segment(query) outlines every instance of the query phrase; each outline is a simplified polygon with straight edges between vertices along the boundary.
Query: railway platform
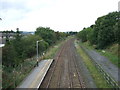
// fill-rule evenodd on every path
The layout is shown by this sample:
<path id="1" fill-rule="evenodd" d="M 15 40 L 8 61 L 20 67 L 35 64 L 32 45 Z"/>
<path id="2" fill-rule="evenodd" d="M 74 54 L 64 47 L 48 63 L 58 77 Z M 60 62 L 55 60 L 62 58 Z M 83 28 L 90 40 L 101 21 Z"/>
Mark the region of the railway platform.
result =
<path id="1" fill-rule="evenodd" d="M 49 69 L 49 68 L 53 61 L 53 59 L 49 59 L 47 60 L 43 60 L 39 62 L 39 66 L 34 68 L 30 73 L 23 81 L 24 82 L 20 82 L 22 83 L 16 88 L 39 88 L 39 87 L 41 84 L 46 74 Z"/>

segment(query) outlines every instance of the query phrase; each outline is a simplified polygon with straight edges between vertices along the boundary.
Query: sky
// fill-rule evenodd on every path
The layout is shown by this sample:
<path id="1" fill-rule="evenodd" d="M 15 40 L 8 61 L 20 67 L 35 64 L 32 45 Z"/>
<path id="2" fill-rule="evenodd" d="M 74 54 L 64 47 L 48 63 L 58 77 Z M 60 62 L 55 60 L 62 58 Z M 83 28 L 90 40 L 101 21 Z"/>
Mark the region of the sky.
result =
<path id="1" fill-rule="evenodd" d="M 37 27 L 41 27 L 39 26 L 45 27 L 49 27 L 54 30 L 63 32 L 66 31 L 79 31 L 83 29 L 84 27 L 88 27 L 95 23 L 98 17 L 102 16 L 114 11 L 118 11 L 118 4 L 119 0 L 0 0 L 0 18 L 2 18 L 2 20 L 0 20 L 0 31 L 7 30 L 12 30 L 16 31 L 16 28 L 19 28 L 20 31 L 35 31 Z"/>

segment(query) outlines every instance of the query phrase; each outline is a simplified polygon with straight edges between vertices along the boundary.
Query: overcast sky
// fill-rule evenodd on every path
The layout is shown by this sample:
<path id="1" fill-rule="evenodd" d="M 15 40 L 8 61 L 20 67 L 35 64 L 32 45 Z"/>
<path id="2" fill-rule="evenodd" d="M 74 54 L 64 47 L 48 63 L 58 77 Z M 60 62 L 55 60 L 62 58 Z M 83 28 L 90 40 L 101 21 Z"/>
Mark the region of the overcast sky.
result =
<path id="1" fill-rule="evenodd" d="M 16 28 L 18 28 L 22 31 L 35 31 L 37 27 L 41 26 L 45 27 L 49 27 L 54 30 L 57 31 L 79 31 L 85 27 L 88 27 L 92 25 L 98 17 L 108 14 L 109 12 L 118 11 L 118 1 L 120 0 L 0 0 L 0 18 L 2 18 L 2 20 L 0 20 L 0 31 L 7 30 L 16 30 Z"/>

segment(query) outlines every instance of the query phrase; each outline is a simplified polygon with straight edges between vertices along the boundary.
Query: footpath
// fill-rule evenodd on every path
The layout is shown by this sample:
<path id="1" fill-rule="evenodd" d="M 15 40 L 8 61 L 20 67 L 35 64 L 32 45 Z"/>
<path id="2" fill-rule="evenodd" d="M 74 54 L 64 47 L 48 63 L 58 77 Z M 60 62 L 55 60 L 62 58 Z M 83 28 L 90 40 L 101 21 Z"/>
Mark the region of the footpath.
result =
<path id="1" fill-rule="evenodd" d="M 31 72 L 23 81 L 17 88 L 39 88 L 39 87 L 41 84 L 49 68 L 53 61 L 53 59 L 49 59 L 47 60 L 43 60 L 39 62 L 39 66 L 35 67 Z"/>
<path id="2" fill-rule="evenodd" d="M 84 46 L 81 45 L 81 47 L 86 53 L 93 61 L 100 70 L 104 75 L 105 77 L 108 81 L 109 84 L 109 81 L 111 81 L 110 78 L 109 77 L 113 78 L 112 79 L 112 81 L 114 81 L 118 83 L 120 83 L 119 74 L 120 70 L 116 65 L 112 64 L 108 58 L 99 54 L 99 53 L 94 50 L 89 49 L 84 47 Z M 110 82 L 110 84 L 111 83 L 113 82 Z"/>

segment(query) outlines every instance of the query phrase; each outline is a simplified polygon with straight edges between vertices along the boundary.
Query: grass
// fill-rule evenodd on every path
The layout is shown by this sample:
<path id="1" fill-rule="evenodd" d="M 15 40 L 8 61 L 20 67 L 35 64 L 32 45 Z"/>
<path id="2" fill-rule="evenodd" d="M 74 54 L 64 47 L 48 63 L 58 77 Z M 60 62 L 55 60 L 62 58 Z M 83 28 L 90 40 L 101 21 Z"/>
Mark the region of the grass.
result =
<path id="1" fill-rule="evenodd" d="M 59 51 L 61 45 L 66 41 L 74 37 L 70 36 L 69 37 L 62 41 L 58 41 L 56 44 L 56 45 L 50 47 L 48 51 L 46 53 L 43 59 L 49 59 L 54 58 L 54 57 L 57 52 L 58 51 Z"/>
<path id="2" fill-rule="evenodd" d="M 120 68 L 120 64 L 118 63 L 120 59 L 120 57 L 117 56 L 119 56 L 118 51 L 118 46 L 119 48 L 118 44 L 114 44 L 112 45 L 111 45 L 104 50 L 106 52 L 102 52 L 102 50 L 97 50 L 101 55 L 105 56 L 115 65 Z"/>
<path id="3" fill-rule="evenodd" d="M 32 58 L 26 59 L 24 63 L 22 63 L 22 66 L 20 65 L 14 68 L 12 67 L 7 67 L 1 66 L 3 67 L 2 76 L 3 80 L 2 78 L 2 88 L 14 88 L 19 85 L 20 85 L 20 84 L 26 76 L 30 75 L 29 74 L 36 64 L 37 60 L 36 62 L 36 56 L 35 56 Z M 45 54 L 44 57 L 40 57 L 39 60 L 44 59 L 50 59 L 54 57 L 56 53 L 60 48 L 59 48 L 62 44 L 62 42 L 63 44 L 65 40 L 61 40 L 63 41 L 58 41 L 55 45 L 50 47 Z M 69 39 L 68 37 L 66 40 Z M 14 73 L 13 71 L 14 69 Z"/>
<path id="4" fill-rule="evenodd" d="M 120 68 L 120 64 L 118 64 L 118 63 L 120 59 L 115 55 L 114 55 L 111 53 L 107 51 L 106 50 L 104 54 L 102 51 L 103 50 L 97 50 L 101 55 L 105 56 L 115 65 Z"/>
<path id="5" fill-rule="evenodd" d="M 50 59 L 54 58 L 54 57 L 56 53 L 59 49 L 59 48 L 63 42 L 64 41 L 60 42 L 61 41 L 57 42 L 57 44 L 49 48 L 49 49 L 46 53 L 43 59 Z"/>
<path id="6" fill-rule="evenodd" d="M 81 44 L 74 43 L 76 44 L 77 51 L 81 56 L 82 57 L 84 62 L 91 74 L 91 75 L 93 78 L 98 88 L 111 88 L 111 86 L 107 84 L 107 83 L 102 75 L 95 66 L 92 62 L 91 60 L 87 55 L 82 49 L 79 45 Z"/>
<path id="7" fill-rule="evenodd" d="M 5 88 L 14 88 L 19 85 L 20 85 L 20 84 L 26 76 L 30 75 L 29 74 L 36 64 L 36 56 L 35 56 L 32 58 L 26 59 L 25 62 L 18 66 L 14 68 L 12 67 L 4 67 L 3 65 L 2 80 L 2 87 Z M 45 59 L 52 58 L 53 58 L 53 57 L 63 42 L 64 41 L 58 41 L 55 46 L 50 47 L 46 54 L 45 55 L 44 59 L 45 57 Z M 14 73 L 13 71 L 14 69 Z"/>
<path id="8" fill-rule="evenodd" d="M 90 42 L 86 42 L 82 44 L 84 45 L 84 46 L 89 49 L 92 49 L 104 56 L 108 58 L 110 61 L 112 63 L 118 67 L 120 68 L 120 64 L 118 62 L 120 61 L 120 57 L 118 57 L 119 55 L 118 50 L 118 46 L 119 48 L 118 44 L 114 44 L 107 47 L 106 49 L 102 50 L 98 50 L 94 49 L 94 47 L 93 46 L 88 43 Z M 106 52 L 103 52 L 104 51 Z"/>
<path id="9" fill-rule="evenodd" d="M 3 67 L 2 78 L 2 87 L 5 88 L 14 88 L 20 84 L 23 79 L 27 76 L 34 67 L 35 63 L 36 63 L 34 59 L 27 59 L 27 61 L 26 59 L 24 63 L 22 63 L 22 68 L 21 65 L 20 65 L 15 68 L 11 67 L 7 68 L 9 67 Z"/>

